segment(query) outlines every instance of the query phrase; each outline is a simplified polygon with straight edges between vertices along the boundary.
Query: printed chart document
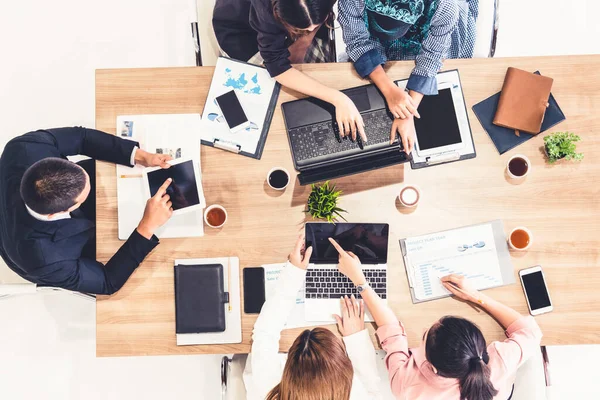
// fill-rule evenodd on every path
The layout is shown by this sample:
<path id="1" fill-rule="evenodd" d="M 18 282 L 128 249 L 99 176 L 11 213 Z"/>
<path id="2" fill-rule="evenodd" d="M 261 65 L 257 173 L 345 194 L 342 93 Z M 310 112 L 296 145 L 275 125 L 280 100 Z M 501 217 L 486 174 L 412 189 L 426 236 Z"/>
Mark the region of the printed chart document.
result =
<path id="1" fill-rule="evenodd" d="M 285 327 L 287 329 L 331 324 L 331 322 L 321 322 L 307 321 L 305 318 L 305 303 L 304 284 L 297 293 L 296 299 L 296 303 L 286 322 Z M 267 300 L 272 297 L 277 287 L 277 282 L 282 270 L 286 264 L 269 264 L 263 266 L 265 274 L 265 297 Z"/>
<path id="2" fill-rule="evenodd" d="M 140 115 L 118 116 L 116 123 L 117 136 L 125 139 L 137 141 L 142 149 L 152 153 L 169 154 L 175 159 L 186 158 L 197 162 L 202 177 L 200 158 L 200 138 L 201 120 L 199 114 L 159 114 L 155 115 Z M 142 218 L 147 199 L 142 172 L 144 167 L 140 166 L 130 167 L 117 165 L 118 233 L 119 240 L 126 240 Z M 157 230 L 156 236 L 160 238 L 191 237 L 203 236 L 203 210 L 206 205 L 201 186 L 200 189 L 202 209 L 191 213 L 174 216 L 162 227 Z"/>
<path id="3" fill-rule="evenodd" d="M 278 96 L 279 86 L 265 68 L 226 58 L 220 57 L 217 61 L 213 77 L 202 116 L 203 126 L 201 133 L 202 143 L 227 149 L 251 157 L 260 159 Z M 234 133 L 230 131 L 215 98 L 233 89 L 250 123 L 249 127 L 241 131 Z"/>
<path id="4" fill-rule="evenodd" d="M 472 282 L 479 290 L 504 285 L 503 278 L 491 223 L 410 238 L 405 239 L 406 252 L 405 259 L 409 280 L 414 291 L 414 296 L 420 301 L 449 296 L 450 292 L 445 289 L 441 283 L 440 278 L 450 274 L 455 274 L 464 276 Z"/>

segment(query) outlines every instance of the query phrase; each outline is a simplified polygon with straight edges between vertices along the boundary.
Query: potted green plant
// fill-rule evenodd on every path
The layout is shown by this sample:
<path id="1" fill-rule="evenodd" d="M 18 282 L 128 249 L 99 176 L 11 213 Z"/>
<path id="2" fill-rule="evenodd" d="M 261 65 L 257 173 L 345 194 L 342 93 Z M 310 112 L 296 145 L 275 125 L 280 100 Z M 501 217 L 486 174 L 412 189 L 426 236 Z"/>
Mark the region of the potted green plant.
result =
<path id="1" fill-rule="evenodd" d="M 544 138 L 545 151 L 548 158 L 549 163 L 554 163 L 560 159 L 571 160 L 583 160 L 583 153 L 576 153 L 576 146 L 575 142 L 580 141 L 580 137 L 579 136 L 569 132 L 557 132 L 546 136 Z"/>
<path id="2" fill-rule="evenodd" d="M 325 220 L 330 223 L 335 223 L 338 217 L 343 219 L 345 222 L 345 218 L 340 213 L 346 211 L 338 207 L 337 202 L 339 197 L 342 193 L 342 191 L 336 189 L 335 184 L 330 184 L 329 180 L 320 185 L 316 184 L 311 185 L 312 189 L 307 202 L 307 209 L 305 212 L 310 214 L 315 219 Z"/>

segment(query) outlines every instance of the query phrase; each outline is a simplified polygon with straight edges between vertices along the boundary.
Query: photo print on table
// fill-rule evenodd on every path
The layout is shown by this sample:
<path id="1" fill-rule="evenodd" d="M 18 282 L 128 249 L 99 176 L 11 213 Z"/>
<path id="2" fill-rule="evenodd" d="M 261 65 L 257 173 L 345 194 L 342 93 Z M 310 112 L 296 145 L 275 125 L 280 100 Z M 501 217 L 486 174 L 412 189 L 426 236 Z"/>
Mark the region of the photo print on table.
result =
<path id="1" fill-rule="evenodd" d="M 156 154 L 163 154 L 170 155 L 173 159 L 177 159 L 181 158 L 181 148 L 175 148 L 177 149 L 169 148 L 157 148 L 156 150 Z"/>

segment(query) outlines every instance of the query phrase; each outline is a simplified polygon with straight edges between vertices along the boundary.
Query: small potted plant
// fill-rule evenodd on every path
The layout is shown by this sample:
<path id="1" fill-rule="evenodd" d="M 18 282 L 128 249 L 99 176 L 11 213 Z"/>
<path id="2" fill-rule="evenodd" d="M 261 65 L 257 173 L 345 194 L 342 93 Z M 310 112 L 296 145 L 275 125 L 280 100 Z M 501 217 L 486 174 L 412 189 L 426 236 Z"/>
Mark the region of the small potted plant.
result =
<path id="1" fill-rule="evenodd" d="M 310 214 L 315 219 L 325 220 L 330 223 L 335 223 L 338 217 L 343 219 L 345 222 L 345 218 L 340 213 L 346 211 L 338 207 L 337 203 L 338 199 L 342 192 L 336 189 L 336 186 L 327 181 L 320 185 L 316 184 L 311 185 L 312 189 L 307 202 L 307 209 L 305 212 Z"/>
<path id="2" fill-rule="evenodd" d="M 583 160 L 583 154 L 576 152 L 576 142 L 580 140 L 580 136 L 567 132 L 556 132 L 544 137 L 545 150 L 549 163 L 554 163 L 560 159 L 571 160 Z"/>

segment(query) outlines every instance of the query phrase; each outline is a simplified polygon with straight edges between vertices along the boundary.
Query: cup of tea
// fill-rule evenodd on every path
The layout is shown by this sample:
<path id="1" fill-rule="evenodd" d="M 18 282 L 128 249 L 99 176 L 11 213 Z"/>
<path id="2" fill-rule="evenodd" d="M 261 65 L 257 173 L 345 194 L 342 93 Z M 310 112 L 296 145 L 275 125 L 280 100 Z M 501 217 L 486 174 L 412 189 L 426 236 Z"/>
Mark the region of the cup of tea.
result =
<path id="1" fill-rule="evenodd" d="M 271 169 L 267 175 L 267 182 L 270 187 L 275 190 L 284 190 L 288 185 L 290 181 L 290 175 L 286 169 L 281 167 L 276 167 Z"/>
<path id="2" fill-rule="evenodd" d="M 220 228 L 226 223 L 227 219 L 227 212 L 223 206 L 217 204 L 207 207 L 204 213 L 204 220 L 207 225 L 213 228 Z"/>
<path id="3" fill-rule="evenodd" d="M 531 162 L 526 156 L 521 154 L 518 154 L 513 156 L 508 160 L 507 165 L 507 172 L 510 177 L 514 179 L 519 179 L 523 178 L 528 175 L 531 168 Z"/>
<path id="4" fill-rule="evenodd" d="M 398 197 L 401 204 L 405 207 L 413 207 L 417 206 L 421 196 L 420 191 L 418 187 L 413 185 L 405 185 L 400 191 Z"/>
<path id="5" fill-rule="evenodd" d="M 523 227 L 517 227 L 511 231 L 509 235 L 508 242 L 509 246 L 514 250 L 521 251 L 527 250 L 531 246 L 532 242 L 532 234 L 527 228 Z"/>

